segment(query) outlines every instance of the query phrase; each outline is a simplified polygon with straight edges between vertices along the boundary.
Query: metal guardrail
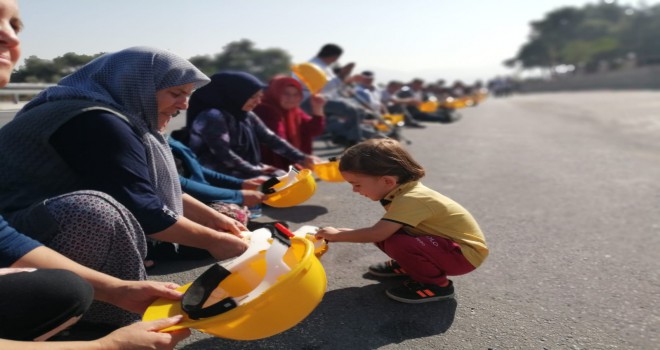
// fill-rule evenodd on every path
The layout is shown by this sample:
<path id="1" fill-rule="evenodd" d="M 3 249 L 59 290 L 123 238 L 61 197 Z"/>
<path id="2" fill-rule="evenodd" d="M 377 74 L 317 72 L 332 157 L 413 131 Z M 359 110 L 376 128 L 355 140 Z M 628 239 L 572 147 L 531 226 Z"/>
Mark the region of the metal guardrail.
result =
<path id="1" fill-rule="evenodd" d="M 13 103 L 18 103 L 21 101 L 21 97 L 31 97 L 39 93 L 43 90 L 56 84 L 34 83 L 10 83 L 5 87 L 0 89 L 0 96 L 12 96 Z"/>
<path id="2" fill-rule="evenodd" d="M 56 85 L 57 84 L 43 83 L 9 83 L 4 87 L 0 89 L 0 91 L 9 90 L 30 90 L 32 89 L 41 91 L 42 90 L 49 87 Z"/>

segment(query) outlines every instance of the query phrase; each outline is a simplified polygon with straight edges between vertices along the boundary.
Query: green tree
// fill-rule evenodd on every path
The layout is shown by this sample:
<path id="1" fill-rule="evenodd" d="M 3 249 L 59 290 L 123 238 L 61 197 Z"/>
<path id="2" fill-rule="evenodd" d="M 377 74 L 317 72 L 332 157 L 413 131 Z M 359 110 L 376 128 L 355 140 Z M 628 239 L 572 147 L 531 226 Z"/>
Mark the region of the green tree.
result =
<path id="1" fill-rule="evenodd" d="M 660 63 L 660 4 L 649 8 L 642 8 L 634 12 L 627 20 L 627 25 L 622 29 L 621 38 L 622 48 L 625 53 L 629 55 L 634 55 L 640 63 Z"/>
<path id="2" fill-rule="evenodd" d="M 254 43 L 246 39 L 230 43 L 224 47 L 223 51 L 212 56 L 206 55 L 194 56 L 188 60 L 206 74 L 211 75 L 221 70 L 239 70 L 248 72 L 256 76 L 265 82 L 277 74 L 285 74 L 290 72 L 291 58 L 287 52 L 279 48 L 261 49 L 256 49 Z M 51 60 L 41 59 L 35 56 L 28 57 L 20 68 L 13 73 L 12 82 L 38 82 L 55 83 L 65 76 L 73 72 L 103 53 L 92 55 L 83 55 L 70 52 Z"/>
<path id="3" fill-rule="evenodd" d="M 86 64 L 104 53 L 100 53 L 93 55 L 81 55 L 71 52 L 62 55 L 53 59 L 53 63 L 61 73 L 69 74 L 73 72 Z"/>
<path id="4" fill-rule="evenodd" d="M 522 68 L 542 68 L 552 66 L 554 61 L 552 49 L 541 40 L 533 40 L 523 45 L 515 58 L 506 61 L 505 65 L 512 67 L 519 63 Z"/>
<path id="5" fill-rule="evenodd" d="M 522 45 L 515 57 L 505 60 L 504 64 L 511 67 L 518 66 L 525 68 L 537 67 L 551 69 L 561 65 L 572 65 L 592 70 L 604 63 L 614 66 L 633 54 L 638 57 L 655 57 L 660 60 L 660 5 L 649 8 L 640 5 L 639 10 L 627 5 L 623 6 L 615 2 L 602 1 L 596 4 L 588 4 L 581 8 L 565 7 L 550 12 L 541 20 L 530 23 L 531 31 L 528 42 Z"/>
<path id="6" fill-rule="evenodd" d="M 193 64 L 209 76 L 221 70 L 236 70 L 245 71 L 254 75 L 264 81 L 266 81 L 278 74 L 286 73 L 290 71 L 291 61 L 291 57 L 286 51 L 276 48 L 261 50 L 254 47 L 254 43 L 246 39 L 230 43 L 222 49 L 224 50 L 213 57 L 207 56 L 196 56 L 190 59 Z"/>
<path id="7" fill-rule="evenodd" d="M 215 71 L 214 61 L 212 57 L 208 55 L 199 55 L 198 56 L 194 56 L 188 60 L 199 69 L 208 75 L 209 74 Z"/>
<path id="8" fill-rule="evenodd" d="M 12 76 L 12 81 L 17 82 L 29 82 L 33 83 L 40 82 L 54 82 L 60 79 L 60 73 L 51 60 L 41 59 L 36 56 L 31 56 L 24 60 L 24 65 L 19 68 Z"/>
<path id="9" fill-rule="evenodd" d="M 80 55 L 70 52 L 50 60 L 42 59 L 35 56 L 31 56 L 26 59 L 21 67 L 12 74 L 12 82 L 27 82 L 34 83 L 38 82 L 53 83 L 57 82 L 63 77 L 71 73 L 98 56 L 102 55 L 102 53 L 94 55 Z"/>

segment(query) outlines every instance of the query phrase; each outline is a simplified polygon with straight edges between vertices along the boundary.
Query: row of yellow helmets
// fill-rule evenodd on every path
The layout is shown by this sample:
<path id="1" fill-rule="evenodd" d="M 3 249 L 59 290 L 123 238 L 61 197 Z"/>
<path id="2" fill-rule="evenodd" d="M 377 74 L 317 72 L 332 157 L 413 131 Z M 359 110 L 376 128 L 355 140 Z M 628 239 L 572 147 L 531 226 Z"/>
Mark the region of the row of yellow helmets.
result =
<path id="1" fill-rule="evenodd" d="M 438 101 L 437 98 L 433 98 L 420 104 L 418 108 L 421 112 L 430 113 L 434 113 L 440 108 L 453 109 L 457 109 L 474 106 L 483 101 L 487 96 L 487 92 L 480 90 L 471 95 L 469 95 L 458 97 L 448 97 L 442 101 Z"/>
<path id="2" fill-rule="evenodd" d="M 471 95 L 459 97 L 449 97 L 442 101 L 433 98 L 420 104 L 419 110 L 428 113 L 435 113 L 439 108 L 454 109 L 463 108 L 473 106 L 483 101 L 487 96 L 486 91 L 480 90 Z M 327 82 L 327 75 L 315 65 L 310 63 L 302 63 L 293 66 L 292 70 L 296 77 L 304 83 L 312 93 L 318 93 L 324 87 Z M 376 128 L 381 131 L 389 131 L 392 127 L 403 124 L 404 114 L 386 114 L 382 116 L 383 118 L 383 123 L 376 124 Z M 334 180 L 323 179 L 327 181 L 332 181 Z"/>

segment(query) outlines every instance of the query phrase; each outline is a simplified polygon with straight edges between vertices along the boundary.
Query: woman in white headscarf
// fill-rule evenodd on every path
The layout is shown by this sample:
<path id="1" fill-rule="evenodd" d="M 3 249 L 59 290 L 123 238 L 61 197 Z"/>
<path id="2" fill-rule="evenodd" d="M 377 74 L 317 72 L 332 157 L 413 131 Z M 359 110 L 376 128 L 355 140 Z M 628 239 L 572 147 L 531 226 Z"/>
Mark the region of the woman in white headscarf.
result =
<path id="1" fill-rule="evenodd" d="M 245 227 L 240 223 L 217 212 L 189 196 L 181 193 L 178 177 L 168 144 L 162 133 L 172 117 L 188 107 L 188 98 L 193 90 L 207 83 L 209 79 L 186 60 L 166 51 L 143 47 L 135 47 L 99 57 L 43 92 L 21 110 L 14 119 L 0 130 L 0 212 L 14 228 L 74 260 L 93 269 L 127 280 L 145 280 L 146 273 L 143 263 L 146 253 L 146 237 L 206 249 L 215 259 L 225 259 L 239 255 L 248 247 L 238 236 Z M 138 317 L 108 304 L 95 302 L 83 318 L 88 321 L 123 325 Z"/>

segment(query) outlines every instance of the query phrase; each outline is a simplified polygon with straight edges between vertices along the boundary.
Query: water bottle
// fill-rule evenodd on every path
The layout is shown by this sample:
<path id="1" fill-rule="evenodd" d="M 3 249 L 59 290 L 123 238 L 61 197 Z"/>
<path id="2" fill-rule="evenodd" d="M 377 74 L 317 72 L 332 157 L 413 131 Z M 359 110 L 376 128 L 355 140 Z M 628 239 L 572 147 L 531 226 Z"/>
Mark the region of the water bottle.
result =
<path id="1" fill-rule="evenodd" d="M 254 206 L 247 209 L 251 212 L 250 213 L 249 219 L 253 219 L 258 218 L 262 216 L 262 209 L 261 204 L 258 204 Z"/>

